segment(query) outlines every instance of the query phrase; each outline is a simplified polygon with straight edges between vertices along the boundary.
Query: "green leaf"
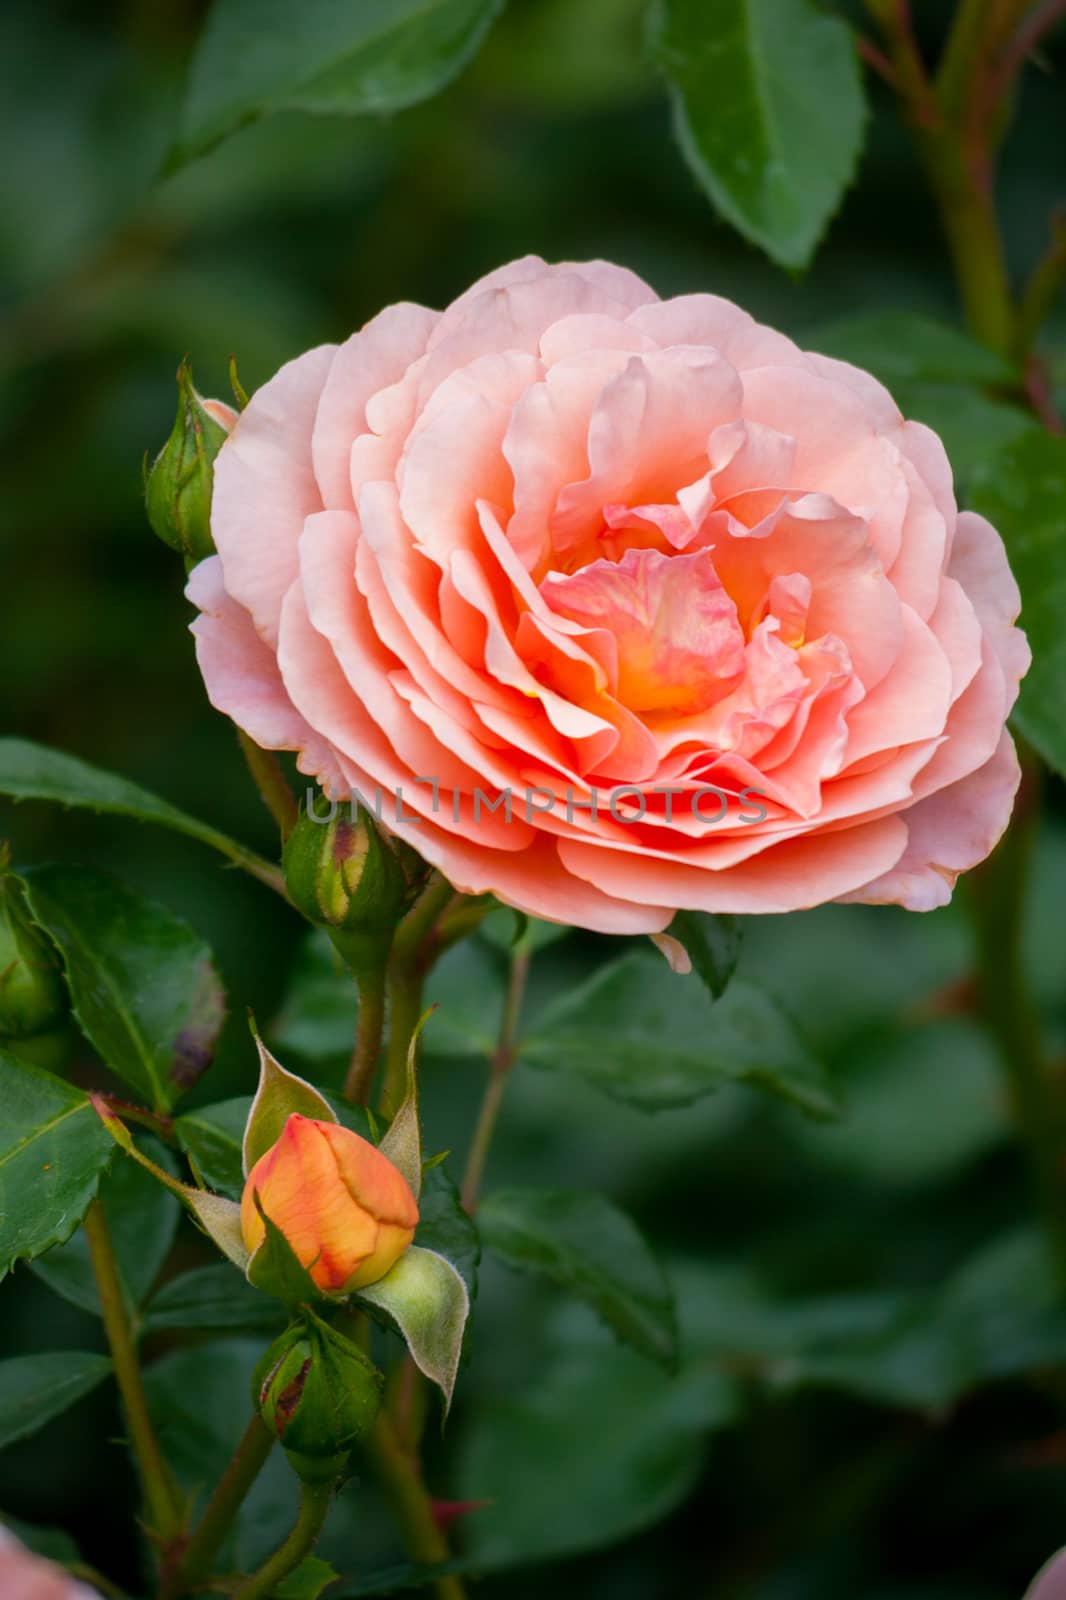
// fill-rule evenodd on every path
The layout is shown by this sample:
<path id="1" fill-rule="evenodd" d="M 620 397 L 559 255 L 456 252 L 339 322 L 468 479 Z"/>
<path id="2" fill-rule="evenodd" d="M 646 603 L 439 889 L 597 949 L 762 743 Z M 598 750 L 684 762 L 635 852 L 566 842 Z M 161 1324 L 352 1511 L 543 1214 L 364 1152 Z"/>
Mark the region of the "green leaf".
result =
<path id="1" fill-rule="evenodd" d="M 284 1313 L 275 1301 L 255 1289 L 230 1265 L 219 1264 L 195 1269 L 182 1274 L 163 1285 L 148 1304 L 143 1321 L 144 1331 L 212 1329 L 272 1333 L 284 1326 Z"/>
<path id="2" fill-rule="evenodd" d="M 251 1105 L 251 1096 L 240 1096 L 184 1114 L 175 1119 L 174 1131 L 182 1148 L 191 1159 L 204 1184 L 210 1189 L 237 1201 L 243 1193 L 242 1140 Z"/>
<path id="3" fill-rule="evenodd" d="M 1037 431 L 1027 435 L 986 461 L 973 477 L 970 502 L 996 526 L 1002 536 L 1022 597 L 1022 622 L 1033 652 L 1033 664 L 1022 684 L 1014 719 L 1025 736 L 1060 774 L 1066 774 L 1066 721 L 1062 716 L 1066 693 L 1066 632 L 1061 625 L 1066 601 L 1066 540 L 1063 536 L 1063 506 L 1066 501 L 1066 439 Z"/>
<path id="4" fill-rule="evenodd" d="M 442 1390 L 446 1411 L 451 1403 L 470 1302 L 465 1283 L 453 1264 L 435 1252 L 412 1244 L 383 1278 L 361 1289 L 355 1298 L 383 1311 L 400 1332 L 417 1367 Z"/>
<path id="5" fill-rule="evenodd" d="M 315 1556 L 308 1556 L 273 1589 L 274 1600 L 317 1600 L 340 1577 L 335 1569 L 327 1562 Z"/>
<path id="6" fill-rule="evenodd" d="M 280 1014 L 270 1030 L 273 1047 L 285 1058 L 296 1057 L 315 1066 L 349 1061 L 355 1035 L 358 1012 L 356 988 L 349 970 L 342 961 L 324 930 L 312 928 L 305 936 L 300 945 Z"/>
<path id="7" fill-rule="evenodd" d="M 173 167 L 203 153 L 237 128 L 268 113 L 289 110 L 345 115 L 394 112 L 431 96 L 457 75 L 473 56 L 504 0 L 306 0 L 296 9 L 285 0 L 215 0 L 192 65 L 179 145 L 170 159 Z"/>
<path id="8" fill-rule="evenodd" d="M 0 1105 L 4 1109 L 0 1130 L 0 1278 L 21 1258 L 32 1259 L 71 1237 L 96 1194 L 101 1176 L 112 1158 L 113 1144 L 85 1094 L 65 1082 L 0 1052 Z"/>
<path id="9" fill-rule="evenodd" d="M 842 1390 L 879 1404 L 941 1415 L 965 1394 L 990 1380 L 1060 1365 L 1066 1339 L 1066 1312 L 1061 1299 L 1061 1283 L 1050 1246 L 1037 1227 L 1020 1228 L 992 1241 L 933 1290 L 862 1291 L 808 1298 L 783 1298 L 747 1266 L 675 1265 L 687 1331 L 695 1355 L 741 1369 L 778 1389 L 814 1385 Z"/>
<path id="10" fill-rule="evenodd" d="M 193 1522 L 226 1466 L 252 1414 L 252 1375 L 263 1353 L 262 1338 L 213 1340 L 170 1352 L 146 1368 L 143 1385 L 164 1456 L 189 1498 Z M 225 1559 L 229 1568 L 254 1569 L 277 1546 L 279 1530 L 292 1525 L 294 1491 L 292 1470 L 277 1449 L 255 1481 L 238 1514 L 234 1537 L 226 1542 Z"/>
<path id="11" fill-rule="evenodd" d="M 283 883 L 279 869 L 211 826 L 191 817 L 133 782 L 94 767 L 72 756 L 23 739 L 0 738 L 0 793 L 17 800 L 31 799 L 126 816 L 162 825 L 208 845 L 282 893 Z"/>
<path id="12" fill-rule="evenodd" d="M 806 267 L 823 232 L 854 175 L 862 145 L 865 112 L 862 81 L 856 51 L 846 23 L 825 13 L 810 0 L 657 0 L 651 13 L 653 48 L 672 88 L 677 133 L 685 156 L 715 205 L 736 228 L 784 267 Z"/>
<path id="13" fill-rule="evenodd" d="M 297 1114 L 310 1119 L 336 1122 L 337 1118 L 328 1102 L 312 1085 L 283 1067 L 256 1034 L 256 1042 L 260 1064 L 259 1084 L 250 1108 L 242 1140 L 242 1169 L 246 1177 L 259 1159 L 271 1149 L 281 1136 L 290 1115 Z"/>
<path id="14" fill-rule="evenodd" d="M 250 1284 L 290 1306 L 319 1298 L 322 1292 L 317 1289 L 309 1272 L 298 1259 L 285 1236 L 263 1209 L 256 1191 L 255 1204 L 265 1228 L 265 1236 L 247 1262 L 247 1277 Z"/>
<path id="15" fill-rule="evenodd" d="M 424 1173 L 422 1191 L 419 1201 L 419 1221 L 415 1234 L 415 1243 L 444 1257 L 456 1268 L 466 1285 L 471 1302 L 477 1297 L 478 1271 L 481 1255 L 481 1243 L 478 1226 L 462 1205 L 458 1188 L 445 1167 L 438 1164 Z"/>
<path id="16" fill-rule="evenodd" d="M 190 927 L 164 908 L 106 876 L 85 867 L 59 865 L 31 869 L 24 877 L 33 917 L 50 933 L 62 955 L 76 1016 L 83 1030 L 108 1066 L 155 1108 L 164 1111 L 207 1069 L 225 1012 L 224 997 L 208 947 Z"/>
<path id="17" fill-rule="evenodd" d="M 966 483 L 985 465 L 990 456 L 1026 435 L 1041 432 L 1032 415 L 1015 404 L 988 397 L 972 386 L 958 383 L 906 382 L 901 380 L 893 385 L 894 396 L 904 415 L 927 425 L 939 435 L 948 454 L 956 481 Z"/>
<path id="18" fill-rule="evenodd" d="M 927 381 L 985 385 L 1008 384 L 1017 380 L 1017 371 L 1011 364 L 955 326 L 913 311 L 861 312 L 805 332 L 802 337 L 804 347 L 866 369 L 891 388 L 897 381 L 912 382 Z"/>
<path id="19" fill-rule="evenodd" d="M 509 954 L 519 951 L 535 953 L 570 935 L 574 931 L 570 926 L 549 922 L 520 913 L 508 907 L 501 907 L 488 913 L 478 927 L 478 935 L 497 948 Z"/>
<path id="20" fill-rule="evenodd" d="M 660 1263 L 633 1222 L 602 1196 L 585 1191 L 509 1190 L 490 1194 L 479 1209 L 479 1227 L 486 1244 L 511 1267 L 539 1272 L 591 1304 L 622 1341 L 669 1369 L 677 1366 L 677 1333 L 675 1301 Z"/>
<path id="21" fill-rule="evenodd" d="M 437 1007 L 426 1030 L 424 1048 L 428 1057 L 470 1057 L 491 1054 L 496 1045 L 505 989 L 507 965 L 500 951 L 475 938 L 464 940 L 449 950 L 431 972 L 425 987 L 426 1003 Z"/>
<path id="22" fill-rule="evenodd" d="M 4 1512 L 0 1514 L 0 1525 L 10 1531 L 27 1548 L 51 1561 L 68 1566 L 79 1562 L 81 1558 L 79 1549 L 73 1538 L 64 1530 L 25 1522 Z"/>
<path id="23" fill-rule="evenodd" d="M 583 1308 L 571 1307 L 553 1323 L 550 1346 L 537 1361 L 536 1381 L 517 1389 L 509 1384 L 477 1408 L 459 1446 L 457 1494 L 463 1499 L 492 1501 L 466 1527 L 467 1550 L 475 1567 L 498 1568 L 571 1555 L 615 1542 L 659 1521 L 682 1502 L 700 1477 L 707 1433 L 733 1420 L 738 1398 L 734 1383 L 703 1362 L 682 1368 L 681 1376 L 672 1377 L 612 1341 Z"/>
<path id="24" fill-rule="evenodd" d="M 689 957 L 693 970 L 704 983 L 713 998 L 719 998 L 724 992 L 735 970 L 740 948 L 741 926 L 737 916 L 725 914 L 714 915 L 688 911 L 678 911 L 668 929 L 669 935 L 681 943 Z"/>
<path id="25" fill-rule="evenodd" d="M 180 1216 L 180 1202 L 135 1162 L 117 1159 L 100 1183 L 99 1198 L 104 1210 L 128 1309 L 134 1313 L 153 1285 L 171 1249 Z M 59 1295 L 93 1314 L 101 1314 L 95 1278 L 85 1233 L 80 1230 L 67 1243 L 54 1247 L 34 1262 L 31 1270 Z M 173 1163 L 167 1151 L 156 1141 L 148 1141 L 153 1159 L 173 1172 Z"/>
<path id="26" fill-rule="evenodd" d="M 0 1448 L 32 1434 L 100 1384 L 111 1372 L 111 1360 L 103 1355 L 76 1351 L 57 1351 L 17 1357 L 0 1362 Z"/>
<path id="27" fill-rule="evenodd" d="M 521 1046 L 521 1059 L 539 1067 L 575 1071 L 610 1094 L 649 1111 L 688 1103 L 728 1082 L 742 1081 L 791 1101 L 812 1116 L 832 1116 L 837 1105 L 823 1067 L 816 1061 L 775 999 L 744 980 L 734 980 L 720 1000 L 713 1002 L 690 978 L 674 975 L 661 960 L 635 951 L 608 964 L 542 1014 L 535 1032 Z"/>
<path id="28" fill-rule="evenodd" d="M 332 1595 L 330 1600 L 364 1600 L 428 1586 L 439 1578 L 450 1575 L 461 1575 L 470 1571 L 470 1563 L 462 1559 L 427 1566 L 406 1563 L 375 1572 L 353 1584 L 347 1584 Z"/>

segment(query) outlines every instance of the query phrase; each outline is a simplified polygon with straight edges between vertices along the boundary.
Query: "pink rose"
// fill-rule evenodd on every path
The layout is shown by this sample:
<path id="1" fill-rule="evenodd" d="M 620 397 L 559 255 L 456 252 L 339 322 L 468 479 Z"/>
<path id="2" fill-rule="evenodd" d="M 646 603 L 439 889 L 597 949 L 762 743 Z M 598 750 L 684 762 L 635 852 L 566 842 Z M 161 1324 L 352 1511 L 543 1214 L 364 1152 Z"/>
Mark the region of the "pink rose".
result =
<path id="1" fill-rule="evenodd" d="M 336 799 L 356 793 L 463 891 L 487 892 L 539 916 L 623 934 L 663 930 L 676 908 L 775 913 L 839 898 L 928 909 L 946 902 L 957 875 L 987 855 L 1006 824 L 1019 774 L 1005 722 L 1030 654 L 1014 623 L 1019 601 L 998 534 L 978 515 L 957 512 L 948 460 L 936 435 L 901 416 L 887 392 L 866 373 L 796 347 L 725 300 L 702 294 L 662 301 L 631 272 L 603 263 L 550 266 L 532 257 L 492 273 L 440 314 L 407 303 L 390 307 L 342 345 L 316 348 L 287 365 L 250 400 L 216 461 L 212 528 L 218 552 L 190 578 L 199 663 L 212 701 L 263 746 L 299 751 L 299 766 Z"/>
<path id="2" fill-rule="evenodd" d="M 1066 1600 L 1066 1552 L 1061 1551 L 1040 1570 L 1026 1594 L 1023 1600 Z"/>
<path id="3" fill-rule="evenodd" d="M 7 1600 L 99 1600 L 97 1592 L 74 1579 L 60 1567 L 28 1551 L 7 1529 L 0 1525 L 0 1594 Z"/>

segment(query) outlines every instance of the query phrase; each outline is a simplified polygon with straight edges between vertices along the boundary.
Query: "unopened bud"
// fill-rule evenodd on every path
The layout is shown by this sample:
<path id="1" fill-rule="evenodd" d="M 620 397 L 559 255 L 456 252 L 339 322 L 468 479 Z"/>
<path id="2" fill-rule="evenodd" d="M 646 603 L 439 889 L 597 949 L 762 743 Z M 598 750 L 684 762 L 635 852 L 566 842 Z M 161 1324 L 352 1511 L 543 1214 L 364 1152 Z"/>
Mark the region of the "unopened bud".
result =
<path id="1" fill-rule="evenodd" d="M 344 1472 L 353 1444 L 372 1427 L 381 1404 L 382 1376 L 359 1347 L 311 1313 L 305 1313 L 303 1321 L 289 1328 L 270 1347 L 257 1367 L 254 1379 L 254 1399 L 265 1425 L 283 1446 L 295 1471 L 306 1482 L 328 1482 Z"/>
<path id="2" fill-rule="evenodd" d="M 383 968 L 394 932 L 411 899 L 408 870 L 368 813 L 352 802 L 350 813 L 340 809 L 330 821 L 318 822 L 313 812 L 304 810 L 286 842 L 283 859 L 288 893 L 294 905 L 312 922 L 325 928 L 342 956 L 356 972 Z"/>
<path id="3" fill-rule="evenodd" d="M 348 1294 L 385 1276 L 411 1244 L 418 1217 L 418 1206 L 407 1180 L 382 1151 L 361 1136 L 339 1124 L 291 1114 L 278 1141 L 251 1167 L 242 1197 L 241 1223 L 245 1246 L 253 1255 L 267 1238 L 263 1215 L 280 1231 L 298 1261 L 325 1294 Z"/>
<path id="4" fill-rule="evenodd" d="M 69 1003 L 57 956 L 46 936 L 34 923 L 29 912 L 22 883 L 13 874 L 0 871 L 0 1041 L 26 1041 L 46 1035 L 65 1024 Z"/>
<path id="5" fill-rule="evenodd" d="M 177 372 L 179 399 L 176 419 L 170 436 L 145 477 L 146 510 L 153 530 L 168 546 L 183 555 L 187 570 L 214 551 L 210 522 L 214 462 L 237 418 L 237 413 L 223 402 L 202 399 L 193 386 L 189 361 L 183 360 Z"/>

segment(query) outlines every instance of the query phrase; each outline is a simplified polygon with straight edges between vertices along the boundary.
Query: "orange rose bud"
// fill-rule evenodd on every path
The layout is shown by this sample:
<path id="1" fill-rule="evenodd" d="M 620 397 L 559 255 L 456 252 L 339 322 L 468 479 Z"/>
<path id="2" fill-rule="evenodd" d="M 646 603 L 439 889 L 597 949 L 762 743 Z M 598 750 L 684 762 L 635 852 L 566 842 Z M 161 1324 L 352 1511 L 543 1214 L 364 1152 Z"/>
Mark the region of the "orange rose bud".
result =
<path id="1" fill-rule="evenodd" d="M 328 1293 L 347 1293 L 380 1280 L 410 1246 L 418 1219 L 418 1205 L 404 1176 L 373 1144 L 344 1126 L 291 1114 L 279 1139 L 254 1165 L 246 1182 L 241 1205 L 241 1225 L 245 1245 L 253 1254 L 267 1234 L 259 1207 L 284 1236 L 294 1254 L 319 1288 Z"/>

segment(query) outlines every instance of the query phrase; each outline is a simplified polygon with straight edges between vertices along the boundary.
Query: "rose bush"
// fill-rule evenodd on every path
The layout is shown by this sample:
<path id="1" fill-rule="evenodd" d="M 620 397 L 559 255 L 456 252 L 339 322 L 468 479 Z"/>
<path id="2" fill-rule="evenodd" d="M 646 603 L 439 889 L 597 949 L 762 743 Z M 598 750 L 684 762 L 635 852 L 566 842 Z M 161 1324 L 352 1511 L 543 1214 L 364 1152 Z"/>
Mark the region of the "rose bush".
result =
<path id="1" fill-rule="evenodd" d="M 839 898 L 928 909 L 944 903 L 958 874 L 987 855 L 1007 821 L 1019 773 L 1005 721 L 1028 661 L 1014 584 L 996 531 L 976 514 L 958 512 L 945 452 L 928 428 L 904 420 L 884 387 L 858 369 L 802 350 L 726 301 L 704 293 L 662 301 L 632 273 L 603 263 L 550 266 L 532 257 L 492 273 L 440 314 L 406 303 L 389 308 L 340 347 L 322 346 L 289 363 L 251 399 L 216 460 L 212 528 L 217 551 L 191 575 L 199 663 L 212 701 L 263 746 L 299 751 L 299 767 L 338 800 L 357 792 L 462 891 L 486 891 L 539 916 L 620 933 L 661 931 L 677 908 L 774 913 Z"/>

